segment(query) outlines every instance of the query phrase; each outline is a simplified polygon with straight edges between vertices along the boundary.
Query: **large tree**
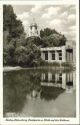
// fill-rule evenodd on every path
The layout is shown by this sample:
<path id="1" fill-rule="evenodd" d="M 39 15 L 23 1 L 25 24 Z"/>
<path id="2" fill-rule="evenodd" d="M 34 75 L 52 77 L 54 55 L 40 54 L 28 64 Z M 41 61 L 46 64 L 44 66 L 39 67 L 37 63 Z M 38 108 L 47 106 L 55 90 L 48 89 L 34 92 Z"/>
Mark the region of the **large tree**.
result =
<path id="1" fill-rule="evenodd" d="M 42 40 L 42 46 L 45 47 L 59 46 L 62 46 L 66 44 L 66 37 L 65 36 L 58 32 L 54 29 L 53 30 L 49 28 L 45 28 L 45 29 L 40 31 L 40 35 Z"/>
<path id="2" fill-rule="evenodd" d="M 16 14 L 15 14 L 13 9 L 11 5 L 4 5 L 3 8 L 3 58 L 4 56 L 3 61 L 4 65 L 10 65 L 15 63 L 14 60 L 15 56 L 14 54 L 17 47 L 18 46 L 19 46 L 23 43 L 21 42 L 25 42 L 22 40 L 26 40 L 25 39 L 24 29 L 21 21 L 17 19 L 17 18 Z"/>
<path id="3" fill-rule="evenodd" d="M 26 39 L 25 36 L 24 29 L 21 21 L 17 19 L 17 18 L 16 14 L 15 14 L 12 6 L 10 5 L 4 5 L 3 8 L 3 28 L 4 34 L 3 32 L 4 37 L 4 41 L 3 54 L 4 57 L 3 61 L 4 65 L 13 65 L 30 66 L 34 66 L 34 65 L 39 63 L 40 57 L 40 52 L 37 46 L 41 43 L 39 42 L 41 42 L 39 37 L 29 38 Z"/>
<path id="4" fill-rule="evenodd" d="M 58 33 L 55 29 L 45 28 L 45 29 L 40 31 L 40 37 L 42 38 L 48 36 L 52 35 L 50 34 Z"/>
<path id="5" fill-rule="evenodd" d="M 4 5 L 3 8 L 3 31 L 8 31 L 9 33 L 9 38 L 13 39 L 11 38 L 14 37 L 12 38 L 20 37 L 20 36 L 24 31 L 24 27 L 23 29 L 22 23 L 19 19 L 18 21 L 16 14 L 15 14 L 13 9 L 11 5 Z"/>
<path id="6" fill-rule="evenodd" d="M 17 64 L 18 62 L 18 65 L 23 66 L 31 66 L 29 67 L 36 65 L 36 66 L 39 65 L 40 59 L 40 51 L 36 45 L 32 43 L 29 43 L 26 47 L 22 46 L 18 47 L 15 52 L 15 60 Z"/>

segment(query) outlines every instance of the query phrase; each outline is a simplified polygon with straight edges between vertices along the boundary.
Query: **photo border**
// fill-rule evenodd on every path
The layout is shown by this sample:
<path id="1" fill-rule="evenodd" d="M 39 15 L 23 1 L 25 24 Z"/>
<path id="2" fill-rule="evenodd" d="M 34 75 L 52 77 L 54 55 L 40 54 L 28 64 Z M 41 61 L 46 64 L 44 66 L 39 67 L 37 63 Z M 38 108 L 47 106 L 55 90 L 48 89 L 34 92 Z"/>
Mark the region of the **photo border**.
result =
<path id="1" fill-rule="evenodd" d="M 60 0 L 48 1 L 44 0 L 46 1 L 33 1 L 29 0 L 31 1 L 14 1 L 16 2 L 12 1 L 0 1 L 0 35 L 1 33 L 0 42 L 1 40 L 0 47 L 0 80 L 1 78 L 0 83 L 0 103 L 1 101 L 0 108 L 0 116 L 1 120 L 0 123 L 5 125 L 8 124 L 22 124 L 20 125 L 27 124 L 79 124 L 79 0 L 70 0 L 70 2 L 65 0 Z M 3 118 L 3 6 L 4 4 L 9 5 L 7 4 L 12 5 L 56 5 L 54 4 L 59 5 L 71 5 L 69 4 L 74 5 L 72 4 L 76 5 L 76 118 L 59 117 L 55 117 L 51 118 L 50 117 L 43 119 L 45 118 L 40 118 L 28 117 L 25 118 L 23 117 L 19 118 L 19 117 L 14 118 L 16 117 Z M 52 119 L 54 121 L 48 121 L 48 119 Z M 40 120 L 39 119 L 44 121 L 38 121 L 36 120 Z"/>

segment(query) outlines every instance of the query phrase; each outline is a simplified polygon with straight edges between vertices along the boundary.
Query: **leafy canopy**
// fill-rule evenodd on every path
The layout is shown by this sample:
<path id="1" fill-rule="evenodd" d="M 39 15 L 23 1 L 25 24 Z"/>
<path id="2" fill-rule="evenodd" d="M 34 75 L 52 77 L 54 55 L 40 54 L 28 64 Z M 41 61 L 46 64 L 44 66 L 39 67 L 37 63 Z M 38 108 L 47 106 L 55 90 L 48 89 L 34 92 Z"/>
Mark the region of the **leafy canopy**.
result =
<path id="1" fill-rule="evenodd" d="M 12 6 L 10 5 L 4 5 L 3 8 L 3 40 L 4 44 L 3 49 L 3 58 L 4 56 L 3 61 L 4 65 L 14 65 L 29 66 L 40 65 L 40 61 L 42 61 L 40 56 L 40 52 L 39 47 L 48 47 L 57 46 L 61 46 L 65 45 L 66 41 L 66 40 L 65 36 L 60 33 L 58 33 L 55 29 L 45 28 L 45 29 L 40 31 L 40 37 L 31 37 L 25 38 L 25 35 L 24 28 L 21 21 L 17 19 L 17 18 L 16 14 L 15 14 Z"/>

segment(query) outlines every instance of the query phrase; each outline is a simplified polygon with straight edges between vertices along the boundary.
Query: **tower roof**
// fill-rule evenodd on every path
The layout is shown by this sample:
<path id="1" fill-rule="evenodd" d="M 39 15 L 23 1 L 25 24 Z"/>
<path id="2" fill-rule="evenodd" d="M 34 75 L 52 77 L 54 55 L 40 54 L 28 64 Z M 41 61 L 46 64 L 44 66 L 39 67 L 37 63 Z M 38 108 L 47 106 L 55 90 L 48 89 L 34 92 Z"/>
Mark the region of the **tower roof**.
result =
<path id="1" fill-rule="evenodd" d="M 31 23 L 30 27 L 31 26 L 35 26 L 34 27 L 38 25 L 35 23 Z"/>
<path id="2" fill-rule="evenodd" d="M 30 25 L 30 26 L 35 27 L 37 27 L 37 23 L 35 22 L 35 18 L 33 18 L 33 20 L 31 24 Z"/>

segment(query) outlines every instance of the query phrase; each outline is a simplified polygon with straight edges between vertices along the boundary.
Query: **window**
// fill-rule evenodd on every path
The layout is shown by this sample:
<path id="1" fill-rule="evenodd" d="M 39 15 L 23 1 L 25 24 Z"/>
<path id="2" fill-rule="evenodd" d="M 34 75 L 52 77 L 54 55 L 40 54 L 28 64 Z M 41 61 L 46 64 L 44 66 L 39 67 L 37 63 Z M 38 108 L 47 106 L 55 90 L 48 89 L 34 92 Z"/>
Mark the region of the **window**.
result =
<path id="1" fill-rule="evenodd" d="M 63 84 L 62 83 L 62 74 L 60 72 L 58 79 L 57 83 Z"/>
<path id="2" fill-rule="evenodd" d="M 52 81 L 55 82 L 55 74 L 52 74 Z"/>
<path id="3" fill-rule="evenodd" d="M 42 75 L 41 80 L 44 81 L 45 79 L 45 73 L 42 73 Z"/>
<path id="4" fill-rule="evenodd" d="M 60 51 L 59 56 L 62 56 L 62 52 L 61 53 Z"/>
<path id="5" fill-rule="evenodd" d="M 62 57 L 59 56 L 59 60 L 62 60 Z"/>
<path id="6" fill-rule="evenodd" d="M 48 82 L 48 73 L 46 73 L 45 76 L 45 80 L 43 81 Z"/>
<path id="7" fill-rule="evenodd" d="M 59 74 L 59 82 L 62 83 L 62 74 Z"/>
<path id="8" fill-rule="evenodd" d="M 45 60 L 48 60 L 48 52 L 46 50 L 45 55 Z"/>
<path id="9" fill-rule="evenodd" d="M 62 50 L 58 50 L 59 58 L 59 60 L 62 60 Z"/>
<path id="10" fill-rule="evenodd" d="M 55 51 L 52 51 L 52 60 L 55 60 Z"/>

